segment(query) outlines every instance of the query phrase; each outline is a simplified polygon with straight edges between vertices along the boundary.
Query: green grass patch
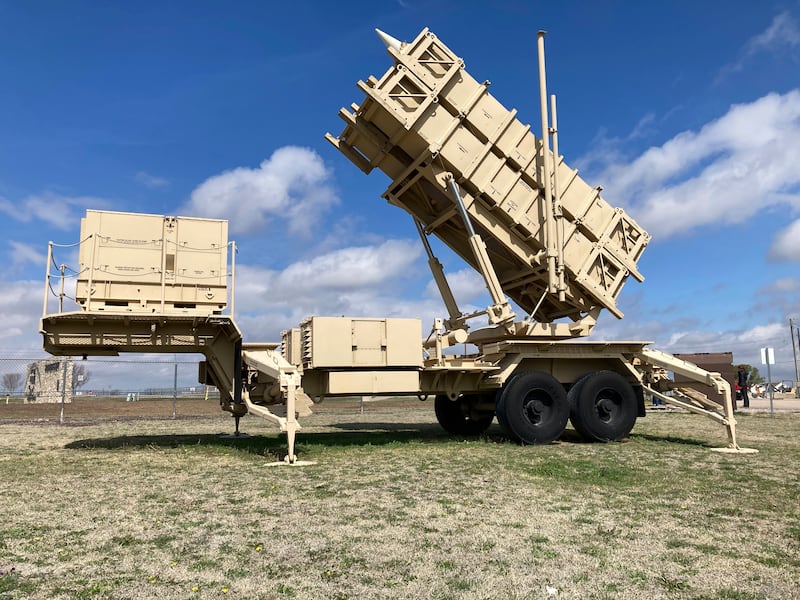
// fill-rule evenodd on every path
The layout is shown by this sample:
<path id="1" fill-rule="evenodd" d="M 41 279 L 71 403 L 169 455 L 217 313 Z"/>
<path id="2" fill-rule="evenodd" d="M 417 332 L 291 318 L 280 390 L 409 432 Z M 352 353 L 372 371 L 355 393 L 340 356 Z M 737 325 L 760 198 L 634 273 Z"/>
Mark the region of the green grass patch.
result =
<path id="1" fill-rule="evenodd" d="M 302 421 L 297 451 L 301 458 L 317 463 L 306 467 L 266 466 L 283 455 L 285 439 L 265 424 L 248 417 L 241 424 L 251 437 L 223 438 L 232 425 L 226 417 L 179 420 L 106 421 L 79 427 L 0 423 L 0 492 L 4 500 L 4 518 L 0 526 L 0 598 L 365 598 L 370 597 L 498 599 L 547 597 L 550 587 L 566 598 L 662 597 L 744 599 L 793 596 L 800 585 L 800 511 L 800 416 L 739 416 L 740 444 L 761 450 L 753 455 L 717 454 L 708 448 L 725 443 L 724 430 L 704 418 L 678 413 L 659 413 L 640 420 L 626 443 L 588 444 L 570 432 L 559 444 L 522 447 L 505 439 L 496 424 L 481 439 L 455 439 L 442 432 L 427 405 L 381 410 L 377 402 L 364 414 L 331 410 Z"/>

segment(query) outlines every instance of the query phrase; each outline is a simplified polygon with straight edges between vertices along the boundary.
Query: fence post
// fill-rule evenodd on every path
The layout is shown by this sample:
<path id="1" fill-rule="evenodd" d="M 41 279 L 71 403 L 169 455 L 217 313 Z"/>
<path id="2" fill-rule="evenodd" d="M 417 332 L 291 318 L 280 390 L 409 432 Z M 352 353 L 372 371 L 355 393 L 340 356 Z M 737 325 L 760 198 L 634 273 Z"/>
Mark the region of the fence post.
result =
<path id="1" fill-rule="evenodd" d="M 62 380 L 61 393 L 60 420 L 60 424 L 64 424 L 64 414 L 66 394 L 67 370 L 67 357 L 64 357 L 62 361 Z"/>
<path id="2" fill-rule="evenodd" d="M 178 365 L 177 360 L 174 365 L 174 372 L 173 395 L 173 411 L 172 418 L 176 420 L 177 412 L 176 408 L 177 394 L 177 385 Z"/>

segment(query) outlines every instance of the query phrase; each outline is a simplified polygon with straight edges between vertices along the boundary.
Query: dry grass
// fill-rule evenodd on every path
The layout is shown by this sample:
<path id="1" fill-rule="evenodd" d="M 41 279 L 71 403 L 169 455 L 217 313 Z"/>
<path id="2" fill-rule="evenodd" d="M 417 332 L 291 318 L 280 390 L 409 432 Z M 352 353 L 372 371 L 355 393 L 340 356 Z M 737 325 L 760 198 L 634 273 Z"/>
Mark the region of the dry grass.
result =
<path id="1" fill-rule="evenodd" d="M 0 528 L 0 598 L 548 598 L 547 586 L 557 589 L 559 598 L 793 598 L 800 587 L 800 415 L 740 417 L 742 445 L 760 448 L 758 455 L 724 455 L 707 449 L 724 441 L 723 429 L 699 417 L 676 413 L 653 414 L 639 421 L 629 442 L 614 444 L 585 444 L 568 434 L 565 442 L 545 447 L 520 447 L 503 440 L 496 426 L 481 440 L 456 440 L 441 433 L 429 407 L 413 410 L 370 404 L 365 415 L 332 409 L 304 421 L 298 451 L 317 465 L 297 468 L 267 466 L 284 442 L 263 423 L 244 419 L 243 429 L 257 435 L 239 440 L 220 439 L 233 423 L 223 416 L 180 420 L 98 421 L 81 427 L 17 422 L 0 425 L 0 489 L 4 503 Z"/>

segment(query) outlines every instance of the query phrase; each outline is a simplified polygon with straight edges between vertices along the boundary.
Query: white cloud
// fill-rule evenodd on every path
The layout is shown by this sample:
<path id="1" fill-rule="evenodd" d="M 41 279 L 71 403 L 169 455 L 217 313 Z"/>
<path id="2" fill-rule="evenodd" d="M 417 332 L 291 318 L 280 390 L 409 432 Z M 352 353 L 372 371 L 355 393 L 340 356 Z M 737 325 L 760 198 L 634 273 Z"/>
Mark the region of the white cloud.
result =
<path id="1" fill-rule="evenodd" d="M 389 240 L 378 246 L 349 247 L 316 257 L 311 260 L 292 264 L 277 277 L 275 282 L 280 290 L 292 291 L 310 285 L 314 288 L 326 290 L 349 290 L 384 284 L 386 281 L 403 275 L 420 255 L 421 251 L 419 245 L 406 240 Z"/>
<path id="2" fill-rule="evenodd" d="M 19 349 L 23 347 L 41 347 L 41 339 L 38 333 L 38 323 L 42 310 L 42 296 L 44 288 L 44 282 L 34 281 L 7 281 L 0 284 L 0 339 L 4 340 L 4 347 Z"/>
<path id="3" fill-rule="evenodd" d="M 476 303 L 487 306 L 491 303 L 486 287 L 485 283 L 481 275 L 471 268 L 466 268 L 450 273 L 446 273 L 447 280 L 455 298 L 460 310 L 467 312 L 463 305 L 470 303 Z M 442 297 L 435 283 L 432 278 L 425 290 L 426 295 L 433 297 Z"/>
<path id="4" fill-rule="evenodd" d="M 755 344 L 767 344 L 781 336 L 785 331 L 786 325 L 775 323 L 764 325 L 757 325 L 740 333 L 737 338 L 743 342 Z"/>
<path id="5" fill-rule="evenodd" d="M 800 219 L 798 219 L 777 234 L 770 249 L 769 257 L 774 260 L 796 260 L 800 259 Z"/>
<path id="6" fill-rule="evenodd" d="M 774 17 L 767 29 L 749 39 L 742 48 L 736 61 L 724 66 L 715 78 L 715 82 L 718 83 L 727 77 L 744 69 L 749 60 L 760 53 L 767 52 L 778 54 L 786 51 L 793 53 L 800 45 L 800 27 L 792 15 L 788 12 L 782 12 Z M 790 54 L 792 58 L 796 58 L 796 54 Z"/>
<path id="7" fill-rule="evenodd" d="M 704 328 L 698 324 L 693 327 L 681 327 L 680 321 L 669 322 L 664 320 L 644 322 L 631 322 L 627 319 L 623 321 L 617 321 L 611 329 L 604 326 L 600 336 L 592 334 L 594 339 L 646 339 L 655 340 L 652 347 L 674 354 L 729 352 L 733 354 L 734 364 L 746 363 L 757 366 L 762 369 L 760 361 L 760 348 L 771 347 L 775 349 L 776 363 L 772 368 L 773 380 L 794 378 L 794 372 L 792 346 L 788 322 L 771 322 L 756 324 L 744 329 L 718 330 Z M 652 334 L 642 336 L 642 329 Z"/>
<path id="8" fill-rule="evenodd" d="M 165 187 L 169 185 L 169 180 L 165 178 L 156 176 L 140 170 L 134 177 L 134 180 L 139 183 L 150 189 L 156 189 Z"/>
<path id="9" fill-rule="evenodd" d="M 783 294 L 788 294 L 800 292 L 800 279 L 788 278 L 783 278 L 777 280 L 766 286 L 758 290 L 757 294 L 760 295 Z"/>
<path id="10" fill-rule="evenodd" d="M 36 249 L 33 245 L 15 241 L 9 239 L 8 243 L 11 247 L 10 256 L 10 263 L 12 268 L 20 267 L 31 263 L 42 266 L 44 269 L 47 258 L 45 254 Z"/>
<path id="11" fill-rule="evenodd" d="M 642 225 L 658 238 L 663 238 L 706 225 L 721 225 L 742 222 L 761 209 L 788 203 L 799 207 L 800 161 L 800 89 L 783 94 L 770 94 L 748 104 L 735 105 L 722 117 L 706 125 L 698 132 L 690 131 L 682 132 L 661 146 L 651 148 L 630 163 L 610 165 L 602 176 L 615 203 L 623 202 Z"/>
<path id="12" fill-rule="evenodd" d="M 70 197 L 48 192 L 41 194 L 31 195 L 18 202 L 12 202 L 5 198 L 0 197 L 0 212 L 4 212 L 20 222 L 42 221 L 58 229 L 65 230 L 74 229 L 81 215 L 74 213 L 76 208 L 82 209 L 87 208 L 101 209 L 109 205 L 106 200 L 90 196 Z"/>
<path id="13" fill-rule="evenodd" d="M 308 235 L 319 220 L 326 209 L 339 201 L 329 182 L 330 173 L 317 153 L 307 148 L 287 146 L 277 150 L 256 168 L 239 167 L 211 177 L 198 186 L 192 193 L 189 201 L 181 212 L 191 215 L 218 218 L 225 218 L 229 220 L 232 233 L 251 233 L 264 229 L 273 218 L 287 221 L 289 233 Z"/>
<path id="14" fill-rule="evenodd" d="M 236 318 L 248 341 L 277 340 L 281 330 L 297 326 L 302 319 L 311 315 L 420 318 L 426 335 L 434 317 L 447 317 L 446 310 L 437 290 L 430 281 L 431 275 L 422 258 L 421 248 L 417 240 L 389 240 L 378 244 L 340 249 L 303 261 L 294 262 L 282 270 L 273 270 L 251 265 L 237 266 Z M 485 307 L 488 302 L 482 280 L 469 268 L 448 275 L 461 310 L 468 313 Z M 411 286 L 421 288 L 417 296 Z"/>
<path id="15" fill-rule="evenodd" d="M 745 51 L 747 55 L 752 55 L 763 50 L 773 50 L 785 47 L 792 48 L 800 47 L 800 28 L 790 13 L 784 12 L 774 17 L 768 29 L 749 40 L 745 47 Z"/>
<path id="16" fill-rule="evenodd" d="M 267 295 L 269 300 L 292 303 L 307 302 L 317 303 L 320 299 L 328 299 L 332 296 L 338 297 L 366 289 L 383 289 L 387 284 L 406 278 L 421 254 L 420 245 L 408 240 L 388 240 L 380 244 L 339 249 L 307 260 L 294 262 L 280 271 L 249 265 L 237 265 L 237 295 L 254 307 L 259 305 Z"/>

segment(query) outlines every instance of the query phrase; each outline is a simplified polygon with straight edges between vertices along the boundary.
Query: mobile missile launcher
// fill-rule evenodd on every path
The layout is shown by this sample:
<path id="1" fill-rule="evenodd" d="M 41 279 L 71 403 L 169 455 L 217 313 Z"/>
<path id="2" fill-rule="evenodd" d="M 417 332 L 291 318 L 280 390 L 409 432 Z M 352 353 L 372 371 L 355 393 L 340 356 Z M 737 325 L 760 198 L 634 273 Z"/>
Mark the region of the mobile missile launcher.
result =
<path id="1" fill-rule="evenodd" d="M 52 276 L 49 266 L 41 326 L 46 351 L 59 355 L 115 354 L 121 352 L 202 352 L 200 380 L 220 388 L 222 407 L 238 419 L 248 412 L 271 420 L 287 433 L 288 463 L 297 463 L 294 449 L 298 420 L 315 401 L 334 396 L 416 396 L 433 399 L 435 415 L 444 429 L 456 435 L 479 435 L 496 419 L 509 437 L 526 444 L 546 444 L 560 437 L 569 421 L 588 440 L 607 441 L 624 439 L 644 412 L 646 395 L 716 420 L 727 429 L 727 450 L 738 451 L 730 388 L 722 376 L 648 347 L 649 341 L 587 341 L 602 309 L 622 318 L 617 299 L 627 279 L 644 280 L 636 266 L 651 237 L 622 209 L 613 207 L 559 156 L 555 98 L 546 96 L 543 32 L 539 36 L 541 139 L 489 93 L 489 82 L 480 83 L 467 73 L 464 62 L 427 28 L 408 44 L 379 31 L 393 64 L 382 76 L 357 83 L 365 99 L 338 113 L 346 125 L 339 135 L 325 138 L 363 172 L 382 171 L 390 180 L 383 198 L 413 218 L 447 313 L 425 332 L 419 319 L 313 316 L 283 333 L 281 342 L 245 345 L 226 297 L 234 297 L 235 268 L 225 221 L 90 211 L 82 223 L 76 298 L 81 310 L 63 313 L 63 269 L 57 312 L 48 312 Z M 436 236 L 482 276 L 492 303 L 482 311 L 462 313 L 428 237 Z M 678 388 L 664 375 L 668 370 L 708 387 L 709 395 Z M 447 350 L 461 343 L 475 352 L 459 355 Z"/>

